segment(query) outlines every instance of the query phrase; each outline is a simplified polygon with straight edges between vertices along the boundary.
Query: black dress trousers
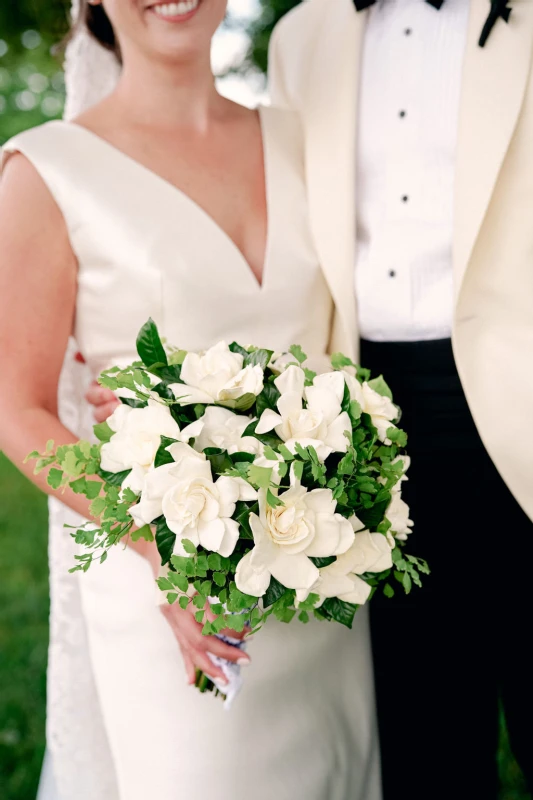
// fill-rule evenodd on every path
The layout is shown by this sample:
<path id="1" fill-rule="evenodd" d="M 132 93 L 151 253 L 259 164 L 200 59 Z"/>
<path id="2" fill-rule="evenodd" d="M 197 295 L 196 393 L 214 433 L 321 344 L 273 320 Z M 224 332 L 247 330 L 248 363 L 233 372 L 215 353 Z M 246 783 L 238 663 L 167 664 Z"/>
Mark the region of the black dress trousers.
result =
<path id="1" fill-rule="evenodd" d="M 480 440 L 460 384 L 449 340 L 409 343 L 362 343 L 361 364 L 384 376 L 404 413 L 400 425 L 409 433 L 408 450 L 412 462 L 403 494 L 415 524 L 406 550 L 427 559 L 433 572 L 424 581 L 424 587 L 404 596 L 400 584 L 393 600 L 376 595 L 371 604 L 371 624 L 385 800 L 496 800 L 498 796 L 497 764 L 499 700 L 503 705 L 513 752 L 533 790 L 533 684 L 531 646 L 533 619 L 533 525 L 504 484 Z M 504 364 L 494 380 L 506 380 Z M 521 448 L 521 442 L 509 439 L 508 448 Z M 507 414 L 513 414 L 511 386 Z"/>

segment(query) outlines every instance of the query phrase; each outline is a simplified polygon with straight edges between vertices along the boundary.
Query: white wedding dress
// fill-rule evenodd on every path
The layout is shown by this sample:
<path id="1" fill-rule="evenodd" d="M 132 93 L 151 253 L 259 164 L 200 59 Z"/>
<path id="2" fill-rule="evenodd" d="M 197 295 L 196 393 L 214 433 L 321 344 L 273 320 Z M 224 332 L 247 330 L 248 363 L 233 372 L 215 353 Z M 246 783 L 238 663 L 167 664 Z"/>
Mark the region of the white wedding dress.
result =
<path id="1" fill-rule="evenodd" d="M 75 551 L 63 522 L 77 523 L 75 515 L 54 505 L 51 531 L 52 603 L 48 737 L 59 800 L 271 800 L 379 800 L 378 756 L 367 613 L 359 612 L 353 632 L 333 623 L 281 624 L 272 619 L 248 647 L 253 663 L 245 672 L 245 687 L 229 713 L 217 699 L 187 686 L 179 649 L 169 626 L 156 606 L 153 577 L 147 563 L 130 550 L 116 549 L 105 565 L 93 567 L 86 575 L 68 575 Z M 20 150 L 37 168 L 65 217 L 79 267 L 75 337 L 93 376 L 114 362 L 134 358 L 135 333 L 151 315 L 169 341 L 185 349 L 205 348 L 220 340 L 236 340 L 280 350 L 299 342 L 310 355 L 322 355 L 327 348 L 332 314 L 331 299 L 316 256 L 308 224 L 301 138 L 297 119 L 285 111 L 261 109 L 268 201 L 268 243 L 262 286 L 257 281 L 236 245 L 197 204 L 181 191 L 84 128 L 68 122 L 52 122 L 19 135 L 5 146 L 5 154 Z M 65 422 L 87 437 L 90 433 L 90 417 L 76 396 L 75 382 L 68 393 L 70 407 L 64 407 Z"/>

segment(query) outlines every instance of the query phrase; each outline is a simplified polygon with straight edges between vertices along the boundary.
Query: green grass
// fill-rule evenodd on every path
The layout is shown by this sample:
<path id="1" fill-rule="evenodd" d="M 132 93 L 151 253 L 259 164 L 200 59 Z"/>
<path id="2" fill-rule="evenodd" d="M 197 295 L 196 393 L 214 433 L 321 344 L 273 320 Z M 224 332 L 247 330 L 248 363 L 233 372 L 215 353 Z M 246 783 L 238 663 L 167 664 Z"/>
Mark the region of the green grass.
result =
<path id="1" fill-rule="evenodd" d="M 45 498 L 10 465 L 0 452 L 0 540 L 1 544 L 0 583 L 0 800 L 35 800 L 44 747 L 45 707 L 45 672 L 48 631 L 47 534 L 47 511 Z M 502 782 L 501 800 L 529 800 L 520 772 L 510 754 L 505 731 L 502 725 L 502 743 L 499 759 Z"/>
<path id="2" fill-rule="evenodd" d="M 0 796 L 3 800 L 34 800 L 44 749 L 45 699 L 45 669 L 48 640 L 47 511 L 45 497 L 19 474 L 0 453 L 0 541 L 1 545 L 0 580 Z"/>

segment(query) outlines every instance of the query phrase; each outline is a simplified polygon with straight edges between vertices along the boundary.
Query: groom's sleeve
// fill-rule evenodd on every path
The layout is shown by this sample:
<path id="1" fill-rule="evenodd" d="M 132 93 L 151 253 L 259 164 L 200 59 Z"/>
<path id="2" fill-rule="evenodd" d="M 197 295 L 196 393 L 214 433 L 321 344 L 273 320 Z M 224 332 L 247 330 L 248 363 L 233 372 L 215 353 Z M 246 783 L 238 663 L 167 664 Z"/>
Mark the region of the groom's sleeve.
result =
<path id="1" fill-rule="evenodd" d="M 268 65 L 268 84 L 269 94 L 273 107 L 292 109 L 289 93 L 287 90 L 284 67 L 283 53 L 283 49 L 281 44 L 283 20 L 275 27 L 270 41 Z"/>
<path id="2" fill-rule="evenodd" d="M 313 5 L 312 0 L 307 0 L 290 11 L 279 21 L 274 30 L 271 38 L 269 50 L 268 84 L 270 98 L 273 106 L 299 111 L 302 97 L 301 84 L 304 79 L 306 55 L 309 49 L 310 27 L 309 14 Z"/>

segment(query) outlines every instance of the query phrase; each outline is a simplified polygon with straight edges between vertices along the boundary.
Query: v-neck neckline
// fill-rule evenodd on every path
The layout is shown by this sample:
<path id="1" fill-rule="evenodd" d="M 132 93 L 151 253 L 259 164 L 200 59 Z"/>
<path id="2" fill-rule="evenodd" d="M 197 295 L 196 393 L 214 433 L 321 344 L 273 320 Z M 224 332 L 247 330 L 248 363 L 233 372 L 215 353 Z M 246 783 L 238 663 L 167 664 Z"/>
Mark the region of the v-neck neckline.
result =
<path id="1" fill-rule="evenodd" d="M 129 163 L 142 174 L 173 193 L 177 197 L 186 203 L 215 230 L 217 234 L 235 254 L 240 261 L 256 291 L 265 292 L 265 281 L 268 276 L 272 236 L 273 204 L 270 182 L 271 157 L 267 127 L 265 107 L 261 106 L 257 110 L 259 119 L 262 145 L 267 221 L 267 231 L 261 281 L 257 277 L 244 253 L 228 233 L 202 206 L 183 190 L 161 175 L 125 152 L 98 134 L 75 122 L 64 120 L 58 120 L 49 124 L 59 124 L 68 126 L 82 132 L 122 159 L 125 163 Z"/>

